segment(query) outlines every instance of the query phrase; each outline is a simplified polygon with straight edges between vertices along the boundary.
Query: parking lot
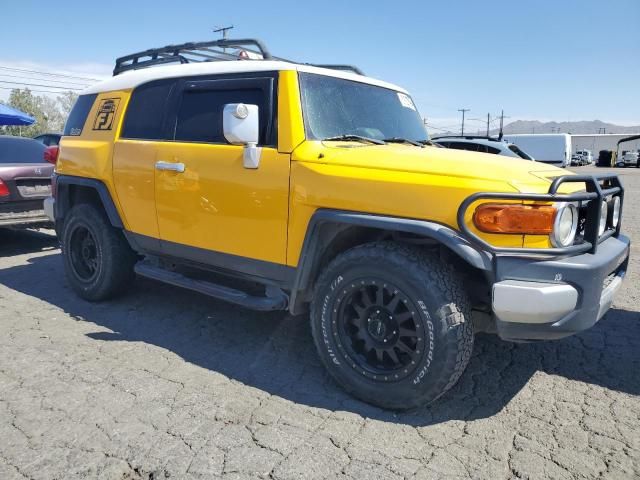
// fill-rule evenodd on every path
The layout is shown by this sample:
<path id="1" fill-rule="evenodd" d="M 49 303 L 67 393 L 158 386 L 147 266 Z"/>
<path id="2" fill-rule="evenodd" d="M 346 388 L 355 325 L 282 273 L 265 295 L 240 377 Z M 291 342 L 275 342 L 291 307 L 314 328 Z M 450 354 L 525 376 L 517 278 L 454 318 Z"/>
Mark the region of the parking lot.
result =
<path id="1" fill-rule="evenodd" d="M 477 336 L 473 359 L 457 386 L 432 406 L 400 414 L 374 408 L 351 398 L 332 382 L 319 363 L 311 340 L 307 317 L 254 313 L 192 293 L 141 279 L 126 297 L 98 305 L 79 300 L 66 285 L 56 238 L 46 233 L 2 231 L 0 239 L 0 479 L 113 478 L 117 479 L 200 478 L 408 478 L 588 478 L 627 479 L 640 477 L 640 268 L 640 248 L 635 243 L 626 282 L 610 313 L 590 331 L 555 343 L 510 344 L 488 335 Z M 623 230 L 640 242 L 640 169 L 617 169 L 626 187 Z M 606 171 L 582 166 L 577 172 Z"/>

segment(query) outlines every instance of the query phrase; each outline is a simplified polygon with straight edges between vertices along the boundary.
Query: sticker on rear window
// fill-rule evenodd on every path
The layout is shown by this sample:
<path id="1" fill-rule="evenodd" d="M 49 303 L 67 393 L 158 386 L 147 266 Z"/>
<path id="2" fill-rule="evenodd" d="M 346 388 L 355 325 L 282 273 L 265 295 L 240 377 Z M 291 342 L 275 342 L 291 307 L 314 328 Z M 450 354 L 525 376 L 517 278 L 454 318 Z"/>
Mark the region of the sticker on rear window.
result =
<path id="1" fill-rule="evenodd" d="M 108 98 L 100 101 L 97 113 L 93 125 L 93 130 L 111 130 L 113 125 L 114 118 L 119 104 L 120 98 Z"/>
<path id="2" fill-rule="evenodd" d="M 410 97 L 407 95 L 403 93 L 399 92 L 397 92 L 398 97 L 402 106 L 413 110 L 417 110 L 416 109 Z"/>

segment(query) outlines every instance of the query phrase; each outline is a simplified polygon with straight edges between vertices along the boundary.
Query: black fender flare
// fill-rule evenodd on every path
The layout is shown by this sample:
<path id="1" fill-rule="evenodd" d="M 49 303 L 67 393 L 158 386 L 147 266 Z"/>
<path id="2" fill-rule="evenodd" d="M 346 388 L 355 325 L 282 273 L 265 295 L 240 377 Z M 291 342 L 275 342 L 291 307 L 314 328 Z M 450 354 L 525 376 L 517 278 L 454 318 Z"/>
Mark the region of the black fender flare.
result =
<path id="1" fill-rule="evenodd" d="M 338 231 L 349 226 L 355 226 L 366 227 L 380 230 L 413 234 L 431 239 L 445 246 L 474 268 L 488 272 L 493 272 L 493 257 L 490 253 L 476 248 L 457 231 L 444 225 L 429 221 L 406 218 L 367 214 L 346 211 L 325 209 L 318 209 L 310 219 L 298 263 L 296 275 L 291 293 L 289 308 L 292 314 L 300 313 L 300 308 L 302 301 L 296 299 L 308 289 L 312 281 L 312 276 L 316 268 L 327 242 L 327 238 L 331 239 L 330 231 Z"/>
<path id="2" fill-rule="evenodd" d="M 115 227 L 120 229 L 124 229 L 124 225 L 118 211 L 106 185 L 101 181 L 96 179 L 72 176 L 68 175 L 56 175 L 56 191 L 54 208 L 55 210 L 54 214 L 56 222 L 62 223 L 67 213 L 72 206 L 69 191 L 69 186 L 75 185 L 92 189 L 96 191 L 108 217 L 111 224 Z"/>

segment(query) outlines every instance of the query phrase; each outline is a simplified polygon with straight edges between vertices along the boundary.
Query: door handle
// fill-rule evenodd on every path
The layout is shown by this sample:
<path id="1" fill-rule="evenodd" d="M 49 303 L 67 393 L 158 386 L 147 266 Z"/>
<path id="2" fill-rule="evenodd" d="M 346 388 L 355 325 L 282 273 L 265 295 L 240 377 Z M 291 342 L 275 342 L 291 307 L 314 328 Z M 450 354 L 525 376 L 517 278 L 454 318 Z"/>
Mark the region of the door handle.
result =
<path id="1" fill-rule="evenodd" d="M 185 171 L 185 167 L 184 163 L 180 163 L 161 161 L 157 161 L 155 165 L 156 170 L 173 171 L 178 173 L 182 173 Z"/>

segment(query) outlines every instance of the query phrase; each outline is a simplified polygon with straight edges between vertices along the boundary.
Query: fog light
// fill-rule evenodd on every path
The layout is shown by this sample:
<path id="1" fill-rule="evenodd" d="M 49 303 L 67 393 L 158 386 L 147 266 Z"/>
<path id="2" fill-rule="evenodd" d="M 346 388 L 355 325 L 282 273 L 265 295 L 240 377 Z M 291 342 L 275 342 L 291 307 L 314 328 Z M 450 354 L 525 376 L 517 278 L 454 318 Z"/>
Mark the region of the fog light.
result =
<path id="1" fill-rule="evenodd" d="M 614 197 L 613 201 L 612 214 L 612 226 L 613 228 L 617 228 L 620 219 L 621 203 L 620 197 Z"/>
<path id="2" fill-rule="evenodd" d="M 556 247 L 565 247 L 571 245 L 574 241 L 576 235 L 578 222 L 578 212 L 576 208 L 573 204 L 563 204 L 557 207 L 551 239 L 552 244 Z"/>
<path id="3" fill-rule="evenodd" d="M 599 223 L 598 236 L 600 236 L 605 232 L 607 224 L 608 212 L 608 210 L 607 203 L 603 201 L 601 205 L 600 219 Z"/>

